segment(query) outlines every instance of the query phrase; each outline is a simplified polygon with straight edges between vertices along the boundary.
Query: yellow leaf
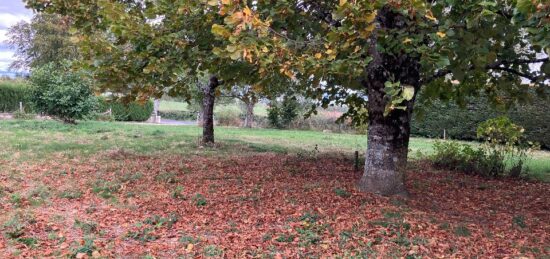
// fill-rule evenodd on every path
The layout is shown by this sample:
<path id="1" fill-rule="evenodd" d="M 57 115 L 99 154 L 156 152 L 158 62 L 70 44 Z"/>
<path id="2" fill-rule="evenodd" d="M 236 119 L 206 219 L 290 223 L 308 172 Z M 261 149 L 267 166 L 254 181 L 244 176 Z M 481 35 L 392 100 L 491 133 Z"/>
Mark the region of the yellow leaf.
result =
<path id="1" fill-rule="evenodd" d="M 429 19 L 430 20 L 434 21 L 435 23 L 437 20 L 438 19 L 434 17 L 431 11 L 428 11 L 425 15 L 425 17 Z"/>
<path id="2" fill-rule="evenodd" d="M 243 12 L 244 16 L 251 16 L 252 12 L 250 8 L 246 7 L 243 9 Z"/>
<path id="3" fill-rule="evenodd" d="M 211 32 L 216 35 L 224 37 L 228 37 L 230 36 L 230 32 L 224 27 L 223 26 L 218 24 L 214 24 L 212 27 Z"/>
<path id="4" fill-rule="evenodd" d="M 230 5 L 231 4 L 231 0 L 222 0 L 222 4 L 225 5 Z"/>
<path id="5" fill-rule="evenodd" d="M 403 44 L 406 44 L 411 42 L 413 41 L 409 38 L 405 38 L 407 39 L 403 40 Z"/>
<path id="6" fill-rule="evenodd" d="M 230 54 L 230 58 L 233 60 L 239 60 L 241 57 L 241 53 L 242 55 L 241 51 L 236 51 Z"/>
<path id="7" fill-rule="evenodd" d="M 322 58 L 322 54 L 321 53 L 317 53 L 316 55 L 315 53 L 315 58 L 317 59 L 321 59 Z"/>
<path id="8" fill-rule="evenodd" d="M 190 244 L 187 245 L 186 250 L 187 252 L 191 252 L 193 250 L 194 246 L 194 245 L 190 243 Z"/>
<path id="9" fill-rule="evenodd" d="M 366 22 L 369 23 L 370 23 L 374 21 L 377 15 L 377 11 L 376 10 L 372 12 L 366 17 Z"/>
<path id="10" fill-rule="evenodd" d="M 347 0 L 340 0 L 339 5 L 342 6 L 346 4 L 347 2 Z"/>
<path id="11" fill-rule="evenodd" d="M 445 38 L 446 37 L 446 33 L 444 32 L 437 32 L 436 34 L 441 38 Z"/>
<path id="12" fill-rule="evenodd" d="M 365 31 L 368 33 L 372 32 L 376 27 L 377 26 L 373 23 L 371 24 L 367 27 Z"/>
<path id="13" fill-rule="evenodd" d="M 332 49 L 328 49 L 326 52 L 326 54 L 330 54 L 329 55 L 333 53 L 334 51 Z"/>
<path id="14" fill-rule="evenodd" d="M 208 5 L 213 6 L 217 6 L 218 4 L 218 0 L 209 0 L 208 3 Z"/>

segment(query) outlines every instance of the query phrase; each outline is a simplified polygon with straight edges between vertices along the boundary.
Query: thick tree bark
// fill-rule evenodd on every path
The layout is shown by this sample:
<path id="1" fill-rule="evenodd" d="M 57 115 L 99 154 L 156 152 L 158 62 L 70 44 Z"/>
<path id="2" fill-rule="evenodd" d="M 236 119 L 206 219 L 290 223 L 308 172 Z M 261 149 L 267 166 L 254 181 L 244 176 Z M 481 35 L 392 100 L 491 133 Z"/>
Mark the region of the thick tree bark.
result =
<path id="1" fill-rule="evenodd" d="M 415 90 L 415 97 L 420 88 L 420 65 L 418 57 L 412 57 L 404 53 L 393 55 L 379 53 L 376 47 L 376 39 L 374 35 L 368 50 L 373 59 L 366 70 L 367 77 L 363 83 L 368 95 L 368 114 L 369 118 L 368 137 L 368 145 L 366 153 L 366 160 L 364 173 L 359 183 L 359 190 L 385 195 L 408 195 L 404 184 L 410 134 L 410 123 L 415 99 L 401 103 L 400 106 L 406 106 L 406 110 L 394 109 L 388 115 L 384 114 L 390 98 L 385 95 L 385 82 L 390 81 L 394 82 L 399 81 L 402 86 L 413 86 Z M 406 26 L 405 18 L 400 14 L 392 12 L 390 8 L 383 8 L 378 15 L 379 29 L 394 29 Z"/>
<path id="2" fill-rule="evenodd" d="M 219 85 L 219 81 L 217 77 L 211 76 L 209 83 L 204 89 L 203 108 L 203 134 L 202 143 L 205 145 L 210 145 L 214 144 L 214 124 L 213 115 L 215 100 L 215 90 Z"/>
<path id="3" fill-rule="evenodd" d="M 406 196 L 407 192 L 404 184 L 410 134 L 410 125 L 412 110 L 412 101 L 411 108 L 406 111 L 394 111 L 385 118 L 383 112 L 369 111 L 368 144 L 366 155 L 366 160 L 364 173 L 360 181 L 359 186 L 360 190 L 385 195 L 402 195 Z M 376 96 L 373 91 L 369 91 L 369 102 L 378 102 L 375 99 L 383 95 Z"/>
<path id="4" fill-rule="evenodd" d="M 249 100 L 246 104 L 245 102 L 246 108 L 246 113 L 245 117 L 244 126 L 246 128 L 252 128 L 254 119 L 254 113 L 255 101 L 251 100 Z"/>

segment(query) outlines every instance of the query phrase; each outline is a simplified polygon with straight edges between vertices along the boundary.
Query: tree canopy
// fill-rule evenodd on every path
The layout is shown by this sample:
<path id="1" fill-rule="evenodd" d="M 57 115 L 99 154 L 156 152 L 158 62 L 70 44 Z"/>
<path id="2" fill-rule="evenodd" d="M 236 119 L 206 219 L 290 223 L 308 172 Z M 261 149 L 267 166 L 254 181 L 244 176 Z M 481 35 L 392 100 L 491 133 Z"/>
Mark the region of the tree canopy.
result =
<path id="1" fill-rule="evenodd" d="M 51 63 L 61 64 L 65 60 L 70 60 L 78 57 L 77 46 L 71 40 L 69 30 L 71 23 L 70 19 L 56 14 L 38 14 L 29 22 L 22 21 L 16 24 L 9 29 L 8 34 L 8 44 L 15 48 L 15 52 L 16 59 L 9 67 L 13 69 L 21 69 L 36 68 Z"/>
<path id="2" fill-rule="evenodd" d="M 530 92 L 545 93 L 550 79 L 550 4 L 541 0 L 467 0 L 414 0 L 336 1 L 300 0 L 271 1 L 213 0 L 188 1 L 154 0 L 147 1 L 129 0 L 25 0 L 34 10 L 70 16 L 78 30 L 80 44 L 89 66 L 93 67 L 103 88 L 129 96 L 148 97 L 176 91 L 184 96 L 189 88 L 182 75 L 192 76 L 200 71 L 206 71 L 224 82 L 238 82 L 253 85 L 256 91 L 270 92 L 270 82 L 285 76 L 295 86 L 296 91 L 304 92 L 324 105 L 345 104 L 349 107 L 348 116 L 369 123 L 369 143 L 365 173 L 360 184 L 361 189 L 383 194 L 407 193 L 402 180 L 407 158 L 411 116 L 417 94 L 423 87 L 427 96 L 459 100 L 482 92 L 495 103 L 510 103 L 526 100 Z M 369 117 L 365 120 L 365 108 Z"/>

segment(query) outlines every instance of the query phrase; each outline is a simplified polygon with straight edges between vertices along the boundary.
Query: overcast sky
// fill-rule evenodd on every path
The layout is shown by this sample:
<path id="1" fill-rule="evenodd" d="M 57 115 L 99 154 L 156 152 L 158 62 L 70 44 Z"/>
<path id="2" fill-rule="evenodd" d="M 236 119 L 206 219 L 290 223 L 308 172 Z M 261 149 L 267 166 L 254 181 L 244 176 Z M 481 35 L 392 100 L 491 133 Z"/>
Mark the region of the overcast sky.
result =
<path id="1" fill-rule="evenodd" d="M 24 3 L 20 0 L 0 0 L 0 71 L 7 70 L 8 66 L 13 60 L 13 51 L 9 49 L 5 41 L 7 38 L 6 34 L 9 27 L 13 25 L 22 20 L 29 21 L 32 17 L 32 11 L 25 8 Z"/>

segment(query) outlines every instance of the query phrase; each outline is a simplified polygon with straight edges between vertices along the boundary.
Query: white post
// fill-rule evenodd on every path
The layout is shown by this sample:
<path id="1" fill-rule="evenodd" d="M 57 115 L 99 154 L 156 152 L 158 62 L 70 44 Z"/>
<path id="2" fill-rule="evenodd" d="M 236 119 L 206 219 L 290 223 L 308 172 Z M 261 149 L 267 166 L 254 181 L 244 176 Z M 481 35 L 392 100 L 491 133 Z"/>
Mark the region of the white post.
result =
<path id="1" fill-rule="evenodd" d="M 23 103 L 21 102 L 19 102 L 19 109 L 22 114 L 23 112 Z"/>
<path id="2" fill-rule="evenodd" d="M 443 134 L 443 139 L 446 140 L 446 129 L 444 129 Z"/>
<path id="3" fill-rule="evenodd" d="M 159 99 L 154 99 L 154 105 L 153 118 L 153 122 L 156 123 L 160 123 L 161 121 L 161 119 L 159 115 L 160 101 Z"/>

